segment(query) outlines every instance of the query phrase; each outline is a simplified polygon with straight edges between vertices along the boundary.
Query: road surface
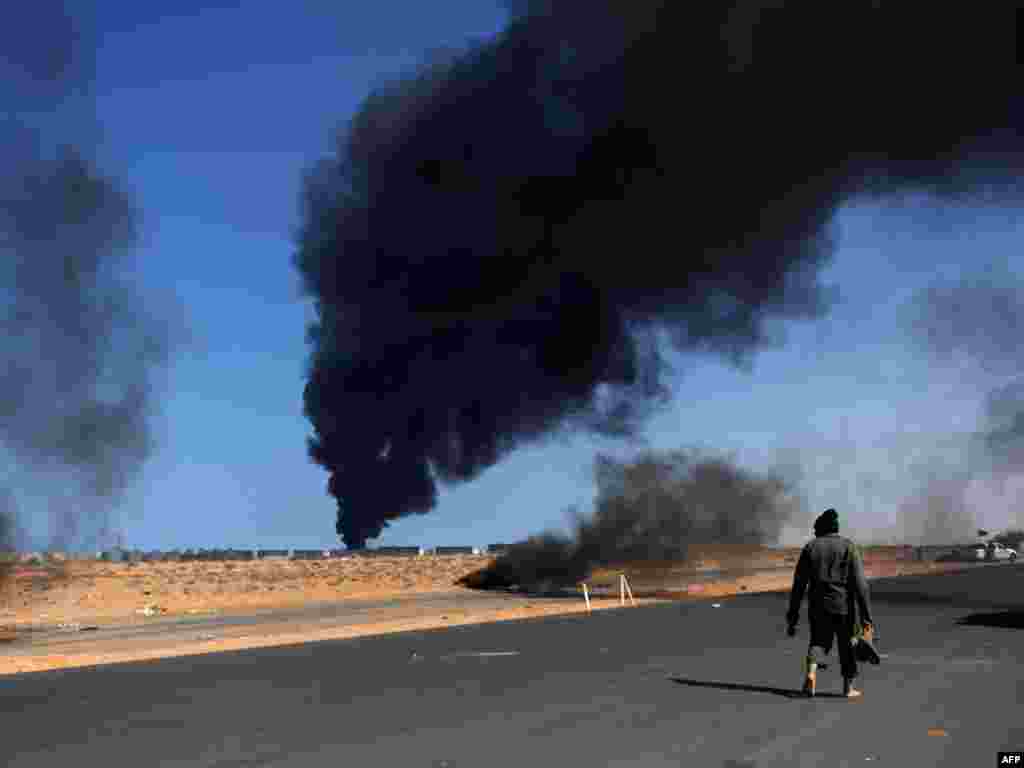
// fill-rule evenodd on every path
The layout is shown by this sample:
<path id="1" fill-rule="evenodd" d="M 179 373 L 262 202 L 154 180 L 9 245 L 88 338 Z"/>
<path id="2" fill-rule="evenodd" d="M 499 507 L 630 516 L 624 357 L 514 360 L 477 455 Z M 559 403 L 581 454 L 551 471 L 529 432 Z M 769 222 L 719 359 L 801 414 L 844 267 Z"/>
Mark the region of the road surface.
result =
<path id="1" fill-rule="evenodd" d="M 771 766 L 993 766 L 997 749 L 1024 749 L 1024 633 L 1024 566 L 1013 565 L 939 576 L 881 580 L 872 584 L 884 665 L 865 670 L 865 699 L 851 702 L 827 693 L 841 689 L 834 667 L 823 673 L 818 700 L 796 698 L 807 622 L 795 640 L 784 636 L 785 596 L 778 593 L 644 607 L 568 616 L 94 668 L 29 674 L 0 680 L 1 764 L 14 768 L 89 765 L 243 768 L 262 766 L 329 766 L 455 768 L 517 766 L 564 766 L 764 768 Z"/>
<path id="2" fill-rule="evenodd" d="M 367 624 L 413 618 L 434 613 L 495 610 L 570 601 L 582 604 L 582 597 L 542 598 L 484 592 L 448 592 L 380 600 L 359 600 L 313 603 L 301 607 L 264 609 L 241 614 L 205 614 L 183 617 L 138 618 L 131 621 L 104 624 L 85 632 L 69 632 L 50 627 L 22 633 L 18 639 L 0 648 L 0 652 L 10 656 L 33 656 L 116 651 L 122 649 L 164 648 L 198 638 L 229 637 L 241 630 L 257 634 L 299 627 L 310 629 Z"/>

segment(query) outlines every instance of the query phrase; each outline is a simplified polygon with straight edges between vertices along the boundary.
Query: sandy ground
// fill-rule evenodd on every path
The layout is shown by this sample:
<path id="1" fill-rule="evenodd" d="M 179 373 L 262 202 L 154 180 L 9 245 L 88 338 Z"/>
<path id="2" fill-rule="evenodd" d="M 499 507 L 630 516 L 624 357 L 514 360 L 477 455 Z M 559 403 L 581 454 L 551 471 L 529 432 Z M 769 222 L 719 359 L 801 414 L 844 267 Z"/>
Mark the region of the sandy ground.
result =
<path id="1" fill-rule="evenodd" d="M 316 561 L 273 560 L 242 562 L 209 562 L 120 564 L 69 560 L 64 574 L 24 575 L 8 581 L 0 608 L 0 624 L 19 626 L 68 622 L 109 623 L 131 617 L 150 606 L 160 615 L 185 615 L 218 612 L 245 612 L 302 605 L 309 602 L 368 599 L 461 589 L 454 584 L 460 576 L 484 566 L 490 558 L 477 556 L 423 557 L 353 557 Z"/>
<path id="2" fill-rule="evenodd" d="M 7 628 L 0 638 L 21 642 L 27 629 L 40 627 L 78 629 L 89 626 L 112 627 L 151 622 L 157 617 L 246 615 L 258 611 L 288 609 L 316 603 L 349 603 L 393 597 L 452 595 L 453 599 L 468 591 L 456 584 L 459 578 L 488 564 L 490 557 L 468 556 L 356 557 L 323 561 L 294 561 L 114 564 L 89 562 L 68 562 L 63 573 L 43 574 L 41 568 L 6 580 L 0 611 L 0 626 Z M 239 628 L 210 639 L 186 642 L 170 638 L 164 643 L 105 643 L 98 632 L 89 652 L 35 654 L 30 656 L 0 653 L 0 674 L 5 674 L 284 645 L 586 611 L 581 590 L 579 600 L 542 601 L 505 608 L 488 606 L 425 610 L 423 616 L 394 615 L 400 611 L 381 607 L 355 623 L 324 624 L 293 622 Z M 638 604 L 663 599 L 727 597 L 738 593 L 784 590 L 790 587 L 795 551 L 713 551 L 687 564 L 626 565 L 595 573 L 589 582 L 596 591 L 591 606 L 595 611 L 619 607 L 617 573 L 626 572 Z M 948 571 L 963 565 L 917 563 L 903 558 L 905 553 L 896 549 L 867 551 L 865 559 L 869 578 Z"/>

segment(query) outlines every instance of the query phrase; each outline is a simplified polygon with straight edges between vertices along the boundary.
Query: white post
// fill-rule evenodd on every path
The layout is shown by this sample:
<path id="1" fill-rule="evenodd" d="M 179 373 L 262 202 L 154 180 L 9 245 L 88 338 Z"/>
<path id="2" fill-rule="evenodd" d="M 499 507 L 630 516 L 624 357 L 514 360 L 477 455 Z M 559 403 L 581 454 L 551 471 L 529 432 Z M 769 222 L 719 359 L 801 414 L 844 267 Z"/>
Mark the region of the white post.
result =
<path id="1" fill-rule="evenodd" d="M 592 611 L 591 610 L 591 604 L 587 584 L 583 583 L 583 588 L 586 605 L 588 612 Z"/>
<path id="2" fill-rule="evenodd" d="M 635 606 L 636 604 L 629 585 L 627 577 L 622 573 L 621 577 L 624 588 L 629 597 L 631 605 Z"/>

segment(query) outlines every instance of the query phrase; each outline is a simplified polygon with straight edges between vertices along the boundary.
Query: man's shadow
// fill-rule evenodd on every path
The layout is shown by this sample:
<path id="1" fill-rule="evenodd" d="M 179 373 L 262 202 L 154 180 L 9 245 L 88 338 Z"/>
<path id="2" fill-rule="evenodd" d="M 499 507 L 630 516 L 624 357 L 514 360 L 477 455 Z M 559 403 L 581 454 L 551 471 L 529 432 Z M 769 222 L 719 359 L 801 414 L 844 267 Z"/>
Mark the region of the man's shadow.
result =
<path id="1" fill-rule="evenodd" d="M 801 691 L 776 687 L 714 681 L 704 681 L 678 677 L 671 677 L 668 679 L 677 684 L 691 687 L 708 688 L 731 691 L 772 694 L 790 699 L 807 699 Z M 838 693 L 818 691 L 815 698 L 846 698 Z"/>

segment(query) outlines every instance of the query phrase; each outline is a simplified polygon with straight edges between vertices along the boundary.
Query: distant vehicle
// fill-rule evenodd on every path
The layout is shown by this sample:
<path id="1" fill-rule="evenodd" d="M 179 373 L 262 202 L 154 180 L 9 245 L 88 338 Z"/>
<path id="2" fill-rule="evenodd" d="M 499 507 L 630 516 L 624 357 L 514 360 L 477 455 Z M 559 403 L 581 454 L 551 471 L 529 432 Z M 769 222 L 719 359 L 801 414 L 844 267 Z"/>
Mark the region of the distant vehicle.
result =
<path id="1" fill-rule="evenodd" d="M 1011 562 L 1015 562 L 1018 556 L 1018 552 L 1014 549 L 1003 545 L 997 542 L 990 542 L 984 549 L 984 559 L 990 561 L 997 561 L 1006 560 Z"/>
<path id="2" fill-rule="evenodd" d="M 973 562 L 1016 562 L 1020 554 L 1016 549 L 994 542 L 979 542 L 975 544 L 958 546 L 935 559 L 939 562 L 960 562 L 964 561 Z"/>
<path id="3" fill-rule="evenodd" d="M 966 548 L 962 553 L 964 558 L 968 560 L 977 561 L 995 562 L 1004 561 L 1015 562 L 1018 557 L 1018 552 L 1014 549 L 1003 545 L 997 542 L 990 542 L 988 543 L 980 543 Z"/>

